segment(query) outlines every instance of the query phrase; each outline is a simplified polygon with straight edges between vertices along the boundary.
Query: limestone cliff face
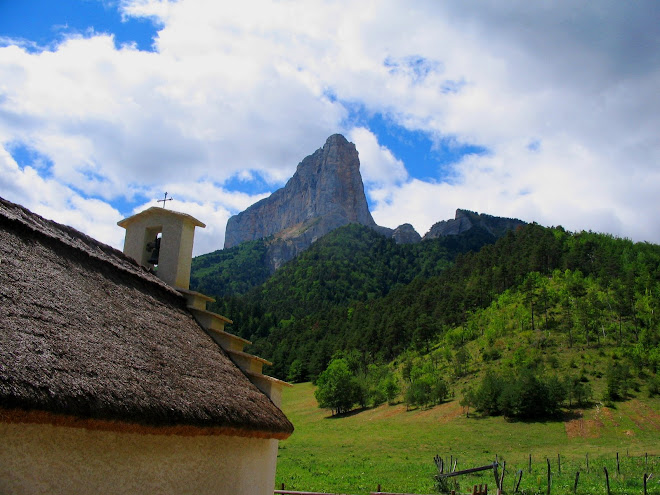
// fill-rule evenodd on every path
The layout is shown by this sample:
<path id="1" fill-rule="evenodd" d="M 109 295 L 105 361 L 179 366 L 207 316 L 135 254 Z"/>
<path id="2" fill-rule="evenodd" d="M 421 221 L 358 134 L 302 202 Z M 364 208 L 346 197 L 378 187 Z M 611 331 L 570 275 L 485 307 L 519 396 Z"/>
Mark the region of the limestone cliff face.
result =
<path id="1" fill-rule="evenodd" d="M 325 145 L 300 163 L 294 175 L 283 188 L 276 191 L 269 197 L 254 204 L 244 211 L 230 218 L 226 230 L 225 248 L 230 248 L 246 241 L 273 236 L 287 246 L 281 246 L 282 260 L 288 259 L 333 229 L 351 223 L 359 223 L 375 229 L 376 225 L 369 211 L 359 169 L 360 165 L 357 151 L 354 144 L 348 142 L 342 135 L 336 134 L 327 139 Z"/>
<path id="2" fill-rule="evenodd" d="M 456 209 L 455 218 L 450 220 L 441 221 L 433 225 L 429 231 L 423 238 L 424 240 L 459 234 L 468 230 L 475 226 L 481 227 L 498 238 L 505 234 L 507 230 L 513 230 L 520 226 L 527 224 L 520 220 L 493 216 L 486 214 L 480 214 L 468 210 Z"/>

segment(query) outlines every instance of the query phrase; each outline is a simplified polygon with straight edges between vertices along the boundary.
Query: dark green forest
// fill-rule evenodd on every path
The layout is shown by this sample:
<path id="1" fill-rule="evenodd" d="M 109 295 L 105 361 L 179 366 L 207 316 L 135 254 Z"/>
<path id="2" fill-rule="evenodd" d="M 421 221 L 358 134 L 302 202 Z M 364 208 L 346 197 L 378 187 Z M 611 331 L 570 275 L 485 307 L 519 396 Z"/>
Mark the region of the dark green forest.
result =
<path id="1" fill-rule="evenodd" d="M 555 394 L 559 403 L 581 401 L 590 393 L 588 372 L 600 374 L 610 400 L 623 398 L 636 387 L 645 386 L 651 394 L 656 389 L 660 355 L 657 311 L 660 300 L 660 246 L 589 232 L 573 233 L 532 223 L 497 238 L 476 227 L 460 235 L 400 246 L 367 228 L 352 224 L 330 233 L 260 284 L 264 271 L 259 265 L 259 242 L 210 255 L 226 264 L 194 264 L 195 288 L 217 297 L 214 309 L 235 321 L 230 331 L 254 342 L 250 351 L 274 362 L 270 374 L 293 381 L 315 380 L 334 358 L 346 360 L 353 376 L 362 384 L 363 396 L 356 395 L 355 403 L 368 403 L 369 387 L 385 398 L 381 384 L 369 378 L 369 365 L 386 381 L 392 381 L 383 366 L 398 374 L 412 405 L 423 405 L 440 401 L 450 393 L 447 385 L 486 369 L 493 369 L 487 381 L 465 391 L 465 405 L 486 412 L 526 417 L 530 413 L 516 408 L 518 398 L 506 384 L 529 384 L 529 390 L 564 390 Z M 599 365 L 562 361 L 568 356 L 586 360 L 584 351 L 595 351 Z M 215 290 L 209 280 L 217 270 L 226 270 Z M 490 390 L 491 404 L 484 402 L 489 384 L 499 384 Z M 554 412 L 557 406 L 550 403 L 542 413 Z M 614 378 L 605 375 L 607 369 L 619 370 Z"/>

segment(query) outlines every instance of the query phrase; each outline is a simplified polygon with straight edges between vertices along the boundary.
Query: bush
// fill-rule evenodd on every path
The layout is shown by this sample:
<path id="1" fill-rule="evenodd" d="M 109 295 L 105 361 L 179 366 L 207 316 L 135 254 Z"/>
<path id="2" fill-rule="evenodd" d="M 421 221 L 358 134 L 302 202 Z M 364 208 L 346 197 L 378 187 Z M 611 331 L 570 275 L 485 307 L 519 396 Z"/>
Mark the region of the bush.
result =
<path id="1" fill-rule="evenodd" d="M 494 361 L 500 359 L 501 355 L 499 351 L 497 349 L 493 348 L 487 348 L 489 349 L 484 349 L 482 352 L 482 360 L 485 362 Z"/>
<path id="2" fill-rule="evenodd" d="M 487 415 L 503 415 L 507 417 L 526 419 L 537 419 L 555 415 L 566 398 L 566 388 L 563 382 L 555 376 L 547 377 L 540 377 L 532 370 L 524 369 L 515 374 L 503 376 L 493 372 L 487 372 L 472 398 L 476 410 Z"/>
<path id="3" fill-rule="evenodd" d="M 429 362 L 421 366 L 413 366 L 410 375 L 410 382 L 404 394 L 404 400 L 407 406 L 427 406 L 440 403 L 447 398 L 449 390 L 446 383 Z"/>

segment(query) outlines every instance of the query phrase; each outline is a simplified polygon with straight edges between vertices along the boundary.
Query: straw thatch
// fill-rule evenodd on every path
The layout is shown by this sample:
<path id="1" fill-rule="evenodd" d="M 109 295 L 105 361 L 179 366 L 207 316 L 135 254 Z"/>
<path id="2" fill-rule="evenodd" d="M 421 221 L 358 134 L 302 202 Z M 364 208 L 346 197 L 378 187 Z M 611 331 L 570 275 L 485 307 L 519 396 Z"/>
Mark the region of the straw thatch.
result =
<path id="1" fill-rule="evenodd" d="M 281 411 L 249 381 L 195 321 L 185 307 L 184 298 L 120 252 L 73 229 L 44 219 L 19 206 L 0 198 L 0 407 L 6 410 L 41 412 L 93 420 L 116 421 L 152 427 L 186 426 L 212 428 L 250 436 L 285 438 L 294 428 Z"/>

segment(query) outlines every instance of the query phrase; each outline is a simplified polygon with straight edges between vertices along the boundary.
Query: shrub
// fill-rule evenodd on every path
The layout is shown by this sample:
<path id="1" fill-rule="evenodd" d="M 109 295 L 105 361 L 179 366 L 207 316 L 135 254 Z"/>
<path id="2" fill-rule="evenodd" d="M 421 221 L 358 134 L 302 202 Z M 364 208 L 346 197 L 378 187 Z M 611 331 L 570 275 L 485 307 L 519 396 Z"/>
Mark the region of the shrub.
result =
<path id="1" fill-rule="evenodd" d="M 503 376 L 493 372 L 487 372 L 470 400 L 474 405 L 476 410 L 487 415 L 503 415 L 507 417 L 526 419 L 535 419 L 555 415 L 566 398 L 566 388 L 563 382 L 555 376 L 547 377 L 538 376 L 533 370 L 524 369 L 515 374 Z"/>

